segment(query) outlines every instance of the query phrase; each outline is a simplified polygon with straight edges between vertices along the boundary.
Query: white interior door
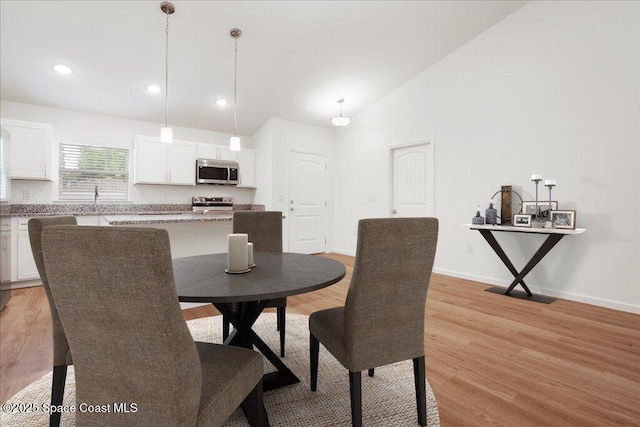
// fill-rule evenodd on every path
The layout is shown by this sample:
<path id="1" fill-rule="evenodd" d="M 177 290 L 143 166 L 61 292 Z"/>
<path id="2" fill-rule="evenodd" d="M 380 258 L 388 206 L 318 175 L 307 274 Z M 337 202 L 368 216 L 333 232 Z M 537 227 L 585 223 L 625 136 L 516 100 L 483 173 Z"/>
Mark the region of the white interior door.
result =
<path id="1" fill-rule="evenodd" d="M 434 215 L 433 141 L 426 141 L 408 146 L 392 148 L 392 217 L 425 217 Z"/>
<path id="2" fill-rule="evenodd" d="M 327 163 L 326 156 L 291 152 L 289 164 L 289 193 L 290 197 L 289 206 L 289 251 L 308 254 L 325 252 L 326 246 L 326 217 L 327 183 Z"/>

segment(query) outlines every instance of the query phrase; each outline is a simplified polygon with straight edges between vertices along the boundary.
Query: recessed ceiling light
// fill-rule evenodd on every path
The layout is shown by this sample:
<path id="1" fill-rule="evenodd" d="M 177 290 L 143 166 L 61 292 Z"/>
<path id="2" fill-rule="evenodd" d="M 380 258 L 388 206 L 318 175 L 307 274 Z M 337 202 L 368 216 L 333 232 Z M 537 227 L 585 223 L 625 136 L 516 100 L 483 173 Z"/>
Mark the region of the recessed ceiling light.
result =
<path id="1" fill-rule="evenodd" d="M 146 86 L 146 88 L 147 90 L 152 93 L 159 93 L 163 90 L 158 85 L 150 84 Z"/>
<path id="2" fill-rule="evenodd" d="M 61 64 L 58 64 L 54 65 L 53 69 L 57 72 L 64 75 L 69 75 L 74 73 L 74 70 L 68 66 Z"/>
<path id="3" fill-rule="evenodd" d="M 215 101 L 218 106 L 223 107 L 228 105 L 228 100 L 221 98 L 220 98 Z"/>

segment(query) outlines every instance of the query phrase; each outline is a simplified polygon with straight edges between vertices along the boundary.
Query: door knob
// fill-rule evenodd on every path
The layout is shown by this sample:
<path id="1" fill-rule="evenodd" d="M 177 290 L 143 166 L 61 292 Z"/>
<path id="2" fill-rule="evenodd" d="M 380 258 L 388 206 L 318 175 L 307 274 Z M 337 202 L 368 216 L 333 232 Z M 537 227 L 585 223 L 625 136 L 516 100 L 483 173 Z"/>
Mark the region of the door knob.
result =
<path id="1" fill-rule="evenodd" d="M 392 212 L 392 214 L 397 214 L 397 210 L 395 209 L 393 209 Z"/>

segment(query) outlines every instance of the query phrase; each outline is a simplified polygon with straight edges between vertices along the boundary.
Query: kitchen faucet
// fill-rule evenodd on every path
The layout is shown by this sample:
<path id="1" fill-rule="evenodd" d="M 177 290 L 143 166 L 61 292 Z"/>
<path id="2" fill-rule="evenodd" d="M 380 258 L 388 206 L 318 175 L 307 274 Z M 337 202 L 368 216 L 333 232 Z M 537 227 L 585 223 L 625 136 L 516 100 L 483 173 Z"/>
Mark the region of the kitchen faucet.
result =
<path id="1" fill-rule="evenodd" d="M 97 206 L 99 194 L 98 190 L 98 186 L 96 185 L 95 184 L 94 197 L 94 212 L 97 212 L 98 209 Z"/>

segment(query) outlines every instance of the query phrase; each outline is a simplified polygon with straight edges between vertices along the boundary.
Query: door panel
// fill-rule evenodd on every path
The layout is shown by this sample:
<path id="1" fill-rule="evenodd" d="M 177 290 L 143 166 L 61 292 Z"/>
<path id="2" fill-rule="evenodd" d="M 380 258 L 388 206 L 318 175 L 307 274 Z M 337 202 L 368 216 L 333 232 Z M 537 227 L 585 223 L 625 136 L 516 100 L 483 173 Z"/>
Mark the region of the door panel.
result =
<path id="1" fill-rule="evenodd" d="M 304 154 L 292 152 L 290 156 L 290 177 L 289 248 L 289 252 L 308 253 L 320 253 L 326 250 L 326 204 L 327 182 L 326 157 L 321 155 Z"/>
<path id="2" fill-rule="evenodd" d="M 434 215 L 433 198 L 433 161 L 432 144 L 421 144 L 392 150 L 392 171 L 393 181 L 392 185 L 393 197 L 392 217 L 425 217 Z"/>

